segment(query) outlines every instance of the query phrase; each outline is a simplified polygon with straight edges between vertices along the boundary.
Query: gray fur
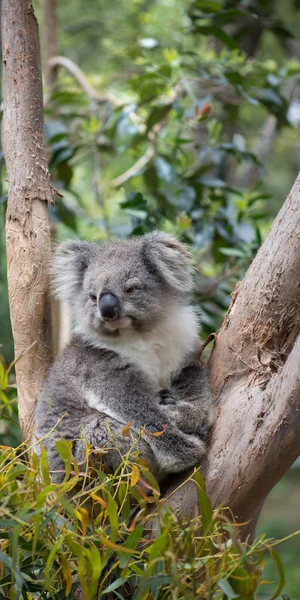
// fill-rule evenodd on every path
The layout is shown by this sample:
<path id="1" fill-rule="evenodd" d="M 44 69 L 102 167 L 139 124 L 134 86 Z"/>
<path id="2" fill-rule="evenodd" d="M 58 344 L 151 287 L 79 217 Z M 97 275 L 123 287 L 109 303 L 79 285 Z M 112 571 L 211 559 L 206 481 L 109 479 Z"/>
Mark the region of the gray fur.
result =
<path id="1" fill-rule="evenodd" d="M 73 241 L 62 244 L 56 253 L 53 266 L 53 288 L 56 295 L 70 304 L 74 333 L 72 340 L 55 362 L 38 400 L 36 437 L 42 437 L 58 424 L 53 433 L 43 441 L 48 451 L 49 464 L 57 481 L 62 476 L 54 471 L 63 471 L 63 465 L 56 451 L 54 440 L 62 437 L 73 442 L 73 452 L 78 461 L 84 461 L 82 434 L 94 448 L 104 448 L 109 440 L 107 424 L 116 436 L 121 454 L 126 452 L 133 442 L 119 432 L 131 420 L 133 435 L 139 435 L 141 425 L 153 433 L 166 427 L 165 433 L 159 437 L 143 435 L 139 443 L 140 454 L 148 461 L 155 476 L 160 482 L 170 473 L 179 472 L 199 463 L 205 452 L 205 439 L 214 419 L 214 400 L 209 388 L 206 368 L 197 359 L 198 345 L 196 313 L 189 303 L 189 295 L 192 289 L 192 271 L 190 257 L 184 247 L 172 236 L 157 232 L 138 238 L 99 245 L 94 243 Z M 119 312 L 115 321 L 104 321 L 99 310 L 99 296 L 106 292 L 114 295 L 118 301 Z M 110 450 L 104 456 L 108 467 L 115 470 L 120 460 L 118 452 Z"/>

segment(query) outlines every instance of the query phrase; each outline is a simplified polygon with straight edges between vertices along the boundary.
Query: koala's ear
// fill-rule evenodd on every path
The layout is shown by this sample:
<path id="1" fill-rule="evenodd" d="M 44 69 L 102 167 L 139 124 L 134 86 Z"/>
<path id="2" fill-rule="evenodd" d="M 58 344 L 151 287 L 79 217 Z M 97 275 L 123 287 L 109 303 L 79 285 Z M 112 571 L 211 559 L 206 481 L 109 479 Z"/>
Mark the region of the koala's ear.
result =
<path id="1" fill-rule="evenodd" d="M 155 232 L 144 235 L 143 249 L 146 262 L 156 270 L 164 281 L 173 288 L 183 293 L 187 293 L 191 292 L 193 288 L 192 273 L 192 266 L 191 255 L 182 243 L 172 236 L 163 232 Z"/>
<path id="2" fill-rule="evenodd" d="M 74 298 L 74 294 L 77 295 L 81 287 L 84 273 L 89 264 L 94 248 L 94 244 L 86 241 L 73 240 L 62 243 L 58 246 L 53 256 L 51 268 L 52 282 L 51 288 L 54 295 L 58 298 L 67 302 L 71 302 Z"/>

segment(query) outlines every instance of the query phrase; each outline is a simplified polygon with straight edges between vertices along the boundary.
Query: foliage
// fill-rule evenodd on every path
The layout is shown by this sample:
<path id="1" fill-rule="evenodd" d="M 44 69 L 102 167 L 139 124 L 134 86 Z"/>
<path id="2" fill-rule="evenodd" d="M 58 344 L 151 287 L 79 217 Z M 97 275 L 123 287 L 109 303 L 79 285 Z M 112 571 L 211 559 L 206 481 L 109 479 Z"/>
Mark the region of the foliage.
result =
<path id="1" fill-rule="evenodd" d="M 144 463 L 133 449 L 131 455 L 126 455 L 118 473 L 110 475 L 97 468 L 92 473 L 87 468 L 80 482 L 78 465 L 74 463 L 70 479 L 66 479 L 61 486 L 53 484 L 49 475 L 46 453 L 43 449 L 40 462 L 33 453 L 31 463 L 25 459 L 25 448 L 21 446 L 16 451 L 6 447 L 1 448 L 1 507 L 0 511 L 1 543 L 0 561 L 1 569 L 0 598 L 76 598 L 76 591 L 80 585 L 86 599 L 107 597 L 124 599 L 203 598 L 229 598 L 252 599 L 260 581 L 264 563 L 264 550 L 268 551 L 277 565 L 280 582 L 275 599 L 284 585 L 284 577 L 279 557 L 270 543 L 261 536 L 251 546 L 239 540 L 237 527 L 229 524 L 222 510 L 213 511 L 205 491 L 204 481 L 199 472 L 194 473 L 193 478 L 197 486 L 202 517 L 180 523 L 170 509 L 163 510 L 163 503 L 159 499 L 158 488 Z M 60 441 L 59 449 L 67 468 L 71 468 L 71 455 L 69 443 Z M 159 523 L 158 534 L 154 542 L 149 535 L 149 526 L 154 517 Z M 149 507 L 154 501 L 155 511 L 149 514 Z"/>
<path id="2" fill-rule="evenodd" d="M 285 11 L 273 0 L 261 1 L 152 0 L 129 0 L 120 7 L 118 1 L 91 0 L 88 4 L 75 0 L 72 4 L 58 2 L 61 51 L 84 68 L 89 83 L 95 88 L 92 97 L 80 86 L 69 72 L 61 68 L 56 86 L 45 91 L 45 128 L 52 182 L 64 194 L 49 211 L 58 238 L 77 235 L 101 241 L 115 236 L 124 237 L 159 228 L 170 230 L 192 246 L 195 256 L 197 302 L 201 305 L 203 336 L 219 329 L 236 280 L 242 279 L 298 169 L 290 153 L 281 150 L 270 176 L 264 172 L 264 164 L 278 147 L 276 140 L 298 144 L 290 109 L 295 107 L 292 91 L 299 78 L 299 64 L 289 49 L 299 17 L 297 4 Z M 263 139 L 265 125 L 272 114 L 276 118 L 275 142 L 262 158 L 258 147 Z M 8 360 L 12 360 L 10 332 L 5 330 L 2 335 Z"/>
<path id="3" fill-rule="evenodd" d="M 9 377 L 14 365 L 13 363 L 7 370 L 3 356 L 0 355 L 0 439 L 2 444 L 17 446 L 21 441 L 21 434 L 18 421 L 16 392 L 15 391 L 16 385 L 9 382 Z"/>
<path id="4" fill-rule="evenodd" d="M 197 0 L 179 4 L 185 28 L 178 25 L 178 37 L 139 38 L 136 48 L 123 48 L 127 68 L 115 94 L 91 98 L 71 80 L 69 75 L 62 73 L 56 88 L 48 97 L 46 131 L 50 154 L 50 166 L 55 186 L 65 192 L 65 198 L 57 202 L 53 218 L 77 234 L 101 240 L 116 236 L 137 235 L 156 228 L 171 230 L 194 248 L 197 273 L 197 301 L 201 303 L 205 334 L 218 329 L 229 302 L 229 293 L 235 280 L 241 277 L 258 249 L 269 225 L 267 205 L 269 196 L 262 186 L 263 165 L 248 145 L 252 138 L 244 132 L 248 114 L 253 118 L 257 129 L 270 114 L 276 117 L 278 131 L 290 125 L 288 117 L 289 100 L 285 92 L 288 81 L 300 75 L 299 63 L 294 59 L 286 59 L 279 62 L 247 54 L 241 42 L 248 33 L 237 26 L 247 18 L 252 28 L 261 15 L 262 32 L 272 31 L 279 41 L 292 35 L 274 13 L 272 3 L 210 2 Z M 137 15 L 133 2 L 131 8 L 137 20 Z M 158 9 L 155 2 L 151 15 Z"/>
<path id="5" fill-rule="evenodd" d="M 0 598 L 47 599 L 76 598 L 76 590 L 81 589 L 86 600 L 103 597 L 142 600 L 174 598 L 186 600 L 196 598 L 226 600 L 232 598 L 251 600 L 259 585 L 269 583 L 262 580 L 266 551 L 274 562 L 278 571 L 279 584 L 272 598 L 278 597 L 284 585 L 284 574 L 280 558 L 274 549 L 273 544 L 262 535 L 251 544 L 241 542 L 237 525 L 229 521 L 227 510 L 220 508 L 213 511 L 205 487 L 205 481 L 198 470 L 190 476 L 197 487 L 200 517 L 179 520 L 165 503 L 168 498 L 161 498 L 159 487 L 145 462 L 139 455 L 136 440 L 122 460 L 118 469 L 113 475 L 104 471 L 101 459 L 102 454 L 86 446 L 87 461 L 79 465 L 72 455 L 71 443 L 61 439 L 56 445 L 65 465 L 65 475 L 62 485 L 54 484 L 49 471 L 47 453 L 38 440 L 29 448 L 25 443 L 14 449 L 2 444 L 0 451 Z M 1 362 L 1 397 L 10 415 L 12 411 L 5 392 L 8 381 L 8 375 Z M 130 423 L 121 430 L 124 436 L 130 436 Z M 110 446 L 120 452 L 112 435 Z"/>

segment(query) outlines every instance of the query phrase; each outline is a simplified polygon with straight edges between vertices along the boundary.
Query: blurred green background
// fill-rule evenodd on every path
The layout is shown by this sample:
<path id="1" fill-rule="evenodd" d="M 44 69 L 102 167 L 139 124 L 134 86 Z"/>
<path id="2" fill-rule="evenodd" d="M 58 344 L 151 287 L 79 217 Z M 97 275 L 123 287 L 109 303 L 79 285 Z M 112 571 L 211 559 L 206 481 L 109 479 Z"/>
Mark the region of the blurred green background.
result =
<path id="1" fill-rule="evenodd" d="M 219 329 L 236 283 L 243 275 L 262 242 L 292 185 L 299 170 L 300 74 L 300 0 L 222 1 L 206 0 L 88 0 L 57 1 L 45 0 L 34 3 L 39 23 L 43 59 L 45 110 L 45 131 L 52 183 L 63 194 L 49 210 L 53 241 L 79 236 L 99 241 L 139 234 L 159 228 L 172 232 L 192 247 L 195 257 L 196 301 L 201 311 L 202 337 Z M 263 509 L 258 531 L 279 539 L 300 528 L 300 463 L 294 466 L 273 491 Z M 7 291 L 4 229 L 7 185 L 3 157 L 1 153 L 2 174 L 0 247 L 1 253 L 0 294 L 1 351 L 8 365 L 13 359 L 13 345 L 10 327 Z M 296 536 L 278 547 L 286 572 L 285 593 L 292 598 L 300 598 L 300 537 Z M 11 419 L 0 421 L 1 443 L 16 445 L 20 437 L 14 414 Z M 55 347 L 60 348 L 67 335 L 65 318 L 55 314 Z M 54 53 L 70 59 L 49 75 L 46 65 Z M 274 579 L 273 567 L 267 563 L 265 579 Z"/>

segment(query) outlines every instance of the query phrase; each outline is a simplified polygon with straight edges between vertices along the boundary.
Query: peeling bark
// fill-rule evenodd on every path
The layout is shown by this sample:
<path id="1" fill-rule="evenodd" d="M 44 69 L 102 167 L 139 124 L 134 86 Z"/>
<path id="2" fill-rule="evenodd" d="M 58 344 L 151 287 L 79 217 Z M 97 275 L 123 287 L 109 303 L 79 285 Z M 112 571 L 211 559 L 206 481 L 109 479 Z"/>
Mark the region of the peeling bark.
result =
<path id="1" fill-rule="evenodd" d="M 35 404 L 38 391 L 50 365 L 52 357 L 52 351 L 50 327 L 51 323 L 48 296 L 48 264 L 50 252 L 50 233 L 48 219 L 47 203 L 53 201 L 44 143 L 44 127 L 42 85 L 38 28 L 30 0 L 2 0 L 2 37 L 4 100 L 3 133 L 3 145 L 8 175 L 9 187 L 7 207 L 6 230 L 9 300 L 16 357 L 23 356 L 16 365 L 20 421 L 24 438 L 29 436 L 33 426 Z"/>
<path id="2" fill-rule="evenodd" d="M 209 364 L 212 385 L 218 399 L 218 415 L 207 459 L 201 469 L 205 477 L 208 491 L 214 505 L 223 505 L 229 507 L 237 521 L 244 523 L 250 520 L 250 524 L 244 527 L 244 535 L 251 533 L 259 515 L 260 509 L 267 495 L 300 454 L 300 254 L 300 179 L 299 175 L 268 236 L 251 265 L 243 281 L 238 284 L 210 359 Z M 193 483 L 188 483 L 172 495 L 171 503 L 177 513 L 191 514 L 197 500 Z M 173 491 L 182 480 L 177 480 L 168 492 Z"/>

